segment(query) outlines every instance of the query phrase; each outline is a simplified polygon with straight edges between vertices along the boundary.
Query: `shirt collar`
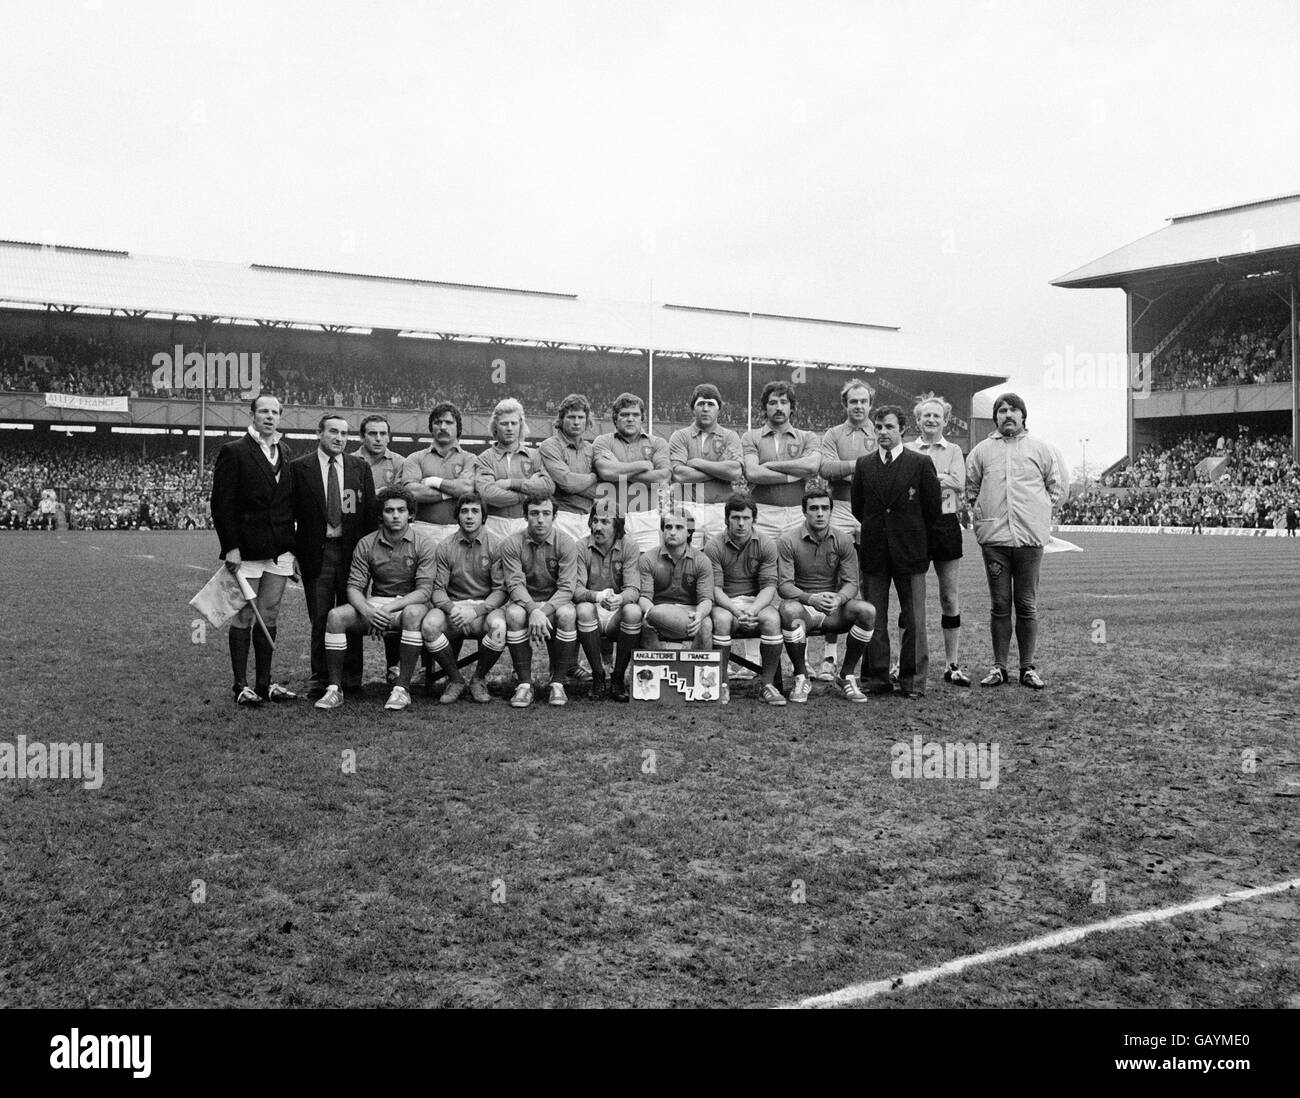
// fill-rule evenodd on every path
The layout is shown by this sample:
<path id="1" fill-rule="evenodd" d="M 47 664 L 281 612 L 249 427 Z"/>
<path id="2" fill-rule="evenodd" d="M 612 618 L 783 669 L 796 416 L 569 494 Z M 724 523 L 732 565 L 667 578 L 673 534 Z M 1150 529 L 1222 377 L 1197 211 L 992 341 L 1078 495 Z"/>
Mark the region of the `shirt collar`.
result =
<path id="1" fill-rule="evenodd" d="M 781 428 L 779 432 L 769 423 L 765 422 L 760 432 L 760 436 L 774 435 L 779 433 L 784 434 L 795 434 L 795 428 L 788 420 L 785 425 Z"/>
<path id="2" fill-rule="evenodd" d="M 248 433 L 256 443 L 264 448 L 278 446 L 283 437 L 282 433 L 278 431 L 273 432 L 271 439 L 269 444 L 264 443 L 260 435 L 256 430 L 254 425 L 250 424 L 248 428 Z"/>
<path id="3" fill-rule="evenodd" d="M 934 448 L 943 449 L 952 444 L 941 435 L 937 441 L 933 443 L 926 442 L 920 435 L 915 441 L 916 449 L 929 449 Z"/>
<path id="4" fill-rule="evenodd" d="M 598 546 L 594 539 L 593 535 L 589 534 L 584 540 L 584 544 L 591 550 L 595 551 L 603 556 L 610 555 L 619 547 L 620 543 L 617 539 L 611 542 L 607 548 L 603 550 Z"/>
<path id="5" fill-rule="evenodd" d="M 467 537 L 463 529 L 457 523 L 457 536 L 462 543 L 469 545 L 475 544 L 482 540 L 482 538 L 486 531 L 486 527 L 481 525 L 477 531 L 471 536 Z"/>
<path id="6" fill-rule="evenodd" d="M 401 536 L 396 543 L 390 540 L 389 534 L 386 527 L 381 523 L 378 532 L 378 539 L 391 549 L 396 547 L 401 542 L 414 540 L 413 528 L 409 523 Z"/>
<path id="7" fill-rule="evenodd" d="M 571 440 L 561 429 L 555 429 L 554 435 L 562 444 L 568 448 L 581 451 L 582 445 L 588 441 L 585 437 L 581 437 L 575 442 Z"/>
<path id="8" fill-rule="evenodd" d="M 368 464 L 375 465 L 401 456 L 387 448 L 379 458 L 372 460 L 369 454 L 365 449 L 363 444 L 355 450 L 351 452 L 351 456 L 356 456 L 366 460 Z"/>
<path id="9" fill-rule="evenodd" d="M 819 537 L 808 527 L 806 521 L 801 528 L 801 537 L 819 544 L 827 538 L 834 532 L 829 528 Z"/>
<path id="10" fill-rule="evenodd" d="M 644 430 L 640 431 L 636 437 L 629 443 L 621 433 L 616 430 L 613 433 L 616 440 L 623 441 L 626 446 L 640 440 L 648 440 L 649 436 Z"/>
<path id="11" fill-rule="evenodd" d="M 868 420 L 861 425 L 857 425 L 846 419 L 840 425 L 841 430 L 846 434 L 851 434 L 859 431 L 870 438 L 874 439 L 874 432 L 869 430 L 870 424 L 870 420 Z"/>
<path id="12" fill-rule="evenodd" d="M 879 460 L 883 463 L 884 460 L 883 456 L 885 452 L 891 453 L 891 463 L 897 460 L 904 448 L 900 440 L 899 446 L 887 451 L 882 447 L 878 446 Z"/>
<path id="13" fill-rule="evenodd" d="M 535 546 L 539 546 L 554 543 L 556 539 L 557 529 L 554 525 L 551 531 L 547 538 L 541 541 L 534 540 L 530 530 L 526 527 L 524 531 L 524 541 Z"/>
<path id="14" fill-rule="evenodd" d="M 342 457 L 345 455 L 330 455 L 321 450 L 318 445 L 317 452 L 318 461 L 323 473 L 328 470 L 330 463 L 330 459 L 334 456 Z M 340 461 L 340 469 L 343 464 Z"/>
<path id="15" fill-rule="evenodd" d="M 731 536 L 729 532 L 724 532 L 724 540 L 739 552 L 743 552 L 754 540 L 756 532 L 752 531 L 749 539 L 742 545 L 736 543 Z"/>
<path id="16" fill-rule="evenodd" d="M 451 454 L 464 452 L 458 442 L 453 443 L 445 456 L 440 454 L 435 445 L 431 442 L 427 451 L 430 454 L 445 460 L 445 457 L 450 457 Z"/>

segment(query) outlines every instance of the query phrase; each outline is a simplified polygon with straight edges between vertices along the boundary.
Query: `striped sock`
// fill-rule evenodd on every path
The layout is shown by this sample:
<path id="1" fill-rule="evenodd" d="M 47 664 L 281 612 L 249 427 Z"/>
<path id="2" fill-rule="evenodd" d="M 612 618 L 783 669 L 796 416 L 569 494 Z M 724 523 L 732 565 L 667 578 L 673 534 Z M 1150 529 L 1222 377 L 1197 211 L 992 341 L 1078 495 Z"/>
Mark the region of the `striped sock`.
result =
<path id="1" fill-rule="evenodd" d="M 344 668 L 347 652 L 347 634 L 325 632 L 325 640 L 327 675 L 330 686 L 341 686 L 344 675 Z"/>
<path id="2" fill-rule="evenodd" d="M 855 624 L 850 630 L 845 645 L 845 654 L 841 672 L 841 676 L 847 676 L 855 673 L 858 663 L 866 649 L 873 635 L 873 630 L 865 629 Z"/>
<path id="3" fill-rule="evenodd" d="M 485 680 L 488 674 L 496 663 L 504 647 L 500 642 L 494 642 L 489 635 L 479 640 L 478 661 L 475 668 L 474 677 L 480 680 Z"/>
<path id="4" fill-rule="evenodd" d="M 422 634 L 418 629 L 410 630 L 402 629 L 400 637 L 399 662 L 399 678 L 398 685 L 409 690 L 411 680 L 422 652 Z"/>
<path id="5" fill-rule="evenodd" d="M 782 653 L 783 639 L 781 634 L 774 635 L 764 635 L 760 637 L 760 657 L 761 661 L 760 682 L 764 684 L 774 684 Z"/>
<path id="6" fill-rule="evenodd" d="M 577 630 L 562 630 L 556 629 L 555 634 L 554 656 L 551 671 L 551 678 L 552 684 L 558 683 L 562 685 L 575 654 L 578 635 Z"/>

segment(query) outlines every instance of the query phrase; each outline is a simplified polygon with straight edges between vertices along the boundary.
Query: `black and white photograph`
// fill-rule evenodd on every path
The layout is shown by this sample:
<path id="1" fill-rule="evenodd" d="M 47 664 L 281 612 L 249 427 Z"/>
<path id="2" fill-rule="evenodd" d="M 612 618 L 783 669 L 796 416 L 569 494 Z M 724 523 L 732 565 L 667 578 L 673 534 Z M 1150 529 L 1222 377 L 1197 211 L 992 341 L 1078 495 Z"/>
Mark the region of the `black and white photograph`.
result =
<path id="1" fill-rule="evenodd" d="M 0 11 L 0 591 L 0 1005 L 8 1018 L 72 1017 L 17 1043 L 38 1077 L 98 1071 L 163 1082 L 197 1066 L 180 1036 L 207 1016 L 266 1035 L 342 1010 L 360 1026 L 430 1027 L 500 1012 L 606 1011 L 875 1010 L 882 1050 L 917 1021 L 1056 1027 L 1048 1063 L 1079 1063 L 1080 1077 L 1263 1075 L 1280 1012 L 1300 1008 L 1300 148 L 1300 9 L 1286 0 L 849 2 L 323 1 L 13 0 Z"/>

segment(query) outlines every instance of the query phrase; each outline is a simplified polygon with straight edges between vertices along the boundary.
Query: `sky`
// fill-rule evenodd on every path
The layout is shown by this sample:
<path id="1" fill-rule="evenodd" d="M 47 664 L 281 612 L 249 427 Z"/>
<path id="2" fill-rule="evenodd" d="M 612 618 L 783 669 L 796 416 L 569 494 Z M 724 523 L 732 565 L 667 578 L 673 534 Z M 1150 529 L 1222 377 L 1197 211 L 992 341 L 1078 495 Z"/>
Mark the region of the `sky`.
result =
<path id="1" fill-rule="evenodd" d="M 354 271 L 704 305 L 899 325 L 897 365 L 1003 373 L 1030 404 L 1030 430 L 1051 439 L 1074 467 L 1086 441 L 1089 466 L 1107 465 L 1124 453 L 1123 391 L 1045 386 L 1050 356 L 1124 352 L 1123 291 L 1054 289 L 1049 281 L 1188 212 L 1299 191 L 1300 7 L 1289 1 L 1116 3 L 989 0 L 926 3 L 594 2 L 148 3 L 6 1 L 0 8 L 0 238 L 129 250 L 135 253 Z"/>

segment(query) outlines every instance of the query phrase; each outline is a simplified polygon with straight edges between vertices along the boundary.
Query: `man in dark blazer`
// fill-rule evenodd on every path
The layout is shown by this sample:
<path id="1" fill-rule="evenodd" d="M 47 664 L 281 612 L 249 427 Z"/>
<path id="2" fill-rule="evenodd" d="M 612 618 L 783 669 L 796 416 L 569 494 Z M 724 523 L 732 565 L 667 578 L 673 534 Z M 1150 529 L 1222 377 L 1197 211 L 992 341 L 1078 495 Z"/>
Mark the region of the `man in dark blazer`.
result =
<path id="1" fill-rule="evenodd" d="M 319 445 L 309 454 L 293 462 L 293 508 L 296 525 L 296 553 L 301 570 L 311 629 L 311 694 L 324 693 L 328 677 L 325 652 L 325 628 L 327 613 L 337 605 L 347 605 L 347 580 L 355 547 L 360 538 L 377 528 L 374 485 L 370 466 L 362 458 L 344 453 L 350 427 L 345 417 L 325 414 L 318 423 Z M 343 688 L 360 689 L 362 677 L 362 637 L 349 637 Z"/>
<path id="2" fill-rule="evenodd" d="M 941 490 L 933 462 L 926 456 L 902 447 L 902 432 L 908 420 L 900 407 L 883 404 L 872 415 L 878 447 L 876 452 L 857 459 L 851 486 L 851 511 L 861 526 L 859 553 L 865 598 L 876 610 L 876 626 L 867 650 L 867 673 L 863 688 L 869 694 L 890 694 L 889 590 L 892 582 L 900 600 L 902 633 L 899 667 L 899 689 L 907 697 L 924 695 L 928 670 L 928 649 L 925 620 L 925 586 L 931 534 L 941 519 Z"/>
<path id="3" fill-rule="evenodd" d="M 229 642 L 236 700 L 240 705 L 255 706 L 265 700 L 286 701 L 296 696 L 284 687 L 271 682 L 272 641 L 276 636 L 278 612 L 285 585 L 293 574 L 295 538 L 290 464 L 293 455 L 280 434 L 281 404 L 274 395 L 261 394 L 251 402 L 249 431 L 241 438 L 222 445 L 216 459 L 210 503 L 212 518 L 220 543 L 220 555 L 231 573 L 243 576 L 256 593 L 257 609 L 270 637 L 254 626 L 253 606 L 244 606 L 230 623 Z M 246 677 L 250 646 L 255 654 L 255 688 L 249 687 Z"/>

